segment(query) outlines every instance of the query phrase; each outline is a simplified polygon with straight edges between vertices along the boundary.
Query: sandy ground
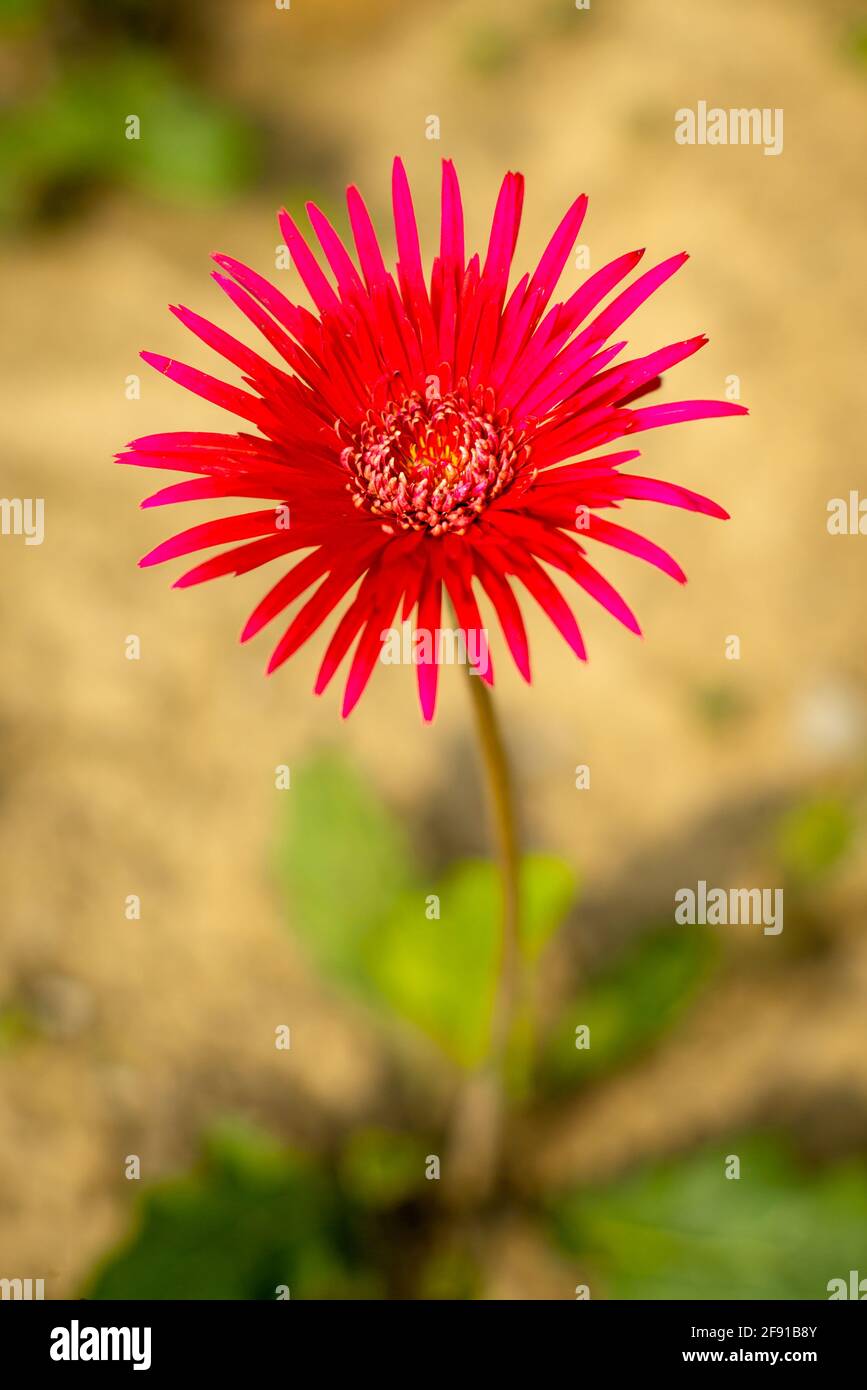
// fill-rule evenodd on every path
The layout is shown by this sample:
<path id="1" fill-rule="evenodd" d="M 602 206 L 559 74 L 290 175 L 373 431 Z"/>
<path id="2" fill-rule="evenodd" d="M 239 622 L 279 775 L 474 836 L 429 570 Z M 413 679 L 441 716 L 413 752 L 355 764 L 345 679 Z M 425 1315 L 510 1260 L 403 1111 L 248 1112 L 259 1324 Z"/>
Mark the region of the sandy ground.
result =
<path id="1" fill-rule="evenodd" d="M 691 580 L 684 590 L 625 556 L 605 563 L 643 620 L 643 643 L 579 599 L 591 660 L 582 669 L 539 619 L 530 621 L 537 683 L 529 690 L 501 664 L 501 705 L 524 783 L 530 840 L 565 855 L 585 876 L 593 949 L 605 952 L 606 935 L 710 866 L 755 863 L 750 819 L 809 783 L 853 786 L 860 777 L 867 663 L 862 635 L 866 540 L 826 534 L 826 501 L 867 485 L 859 424 L 865 312 L 862 274 L 864 76 L 843 46 L 848 7 L 762 1 L 732 6 L 630 0 L 586 12 L 510 3 L 370 7 L 370 25 L 336 33 L 324 18 L 223 7 L 226 87 L 263 110 L 302 186 L 312 161 L 317 192 L 328 200 L 351 172 L 384 222 L 391 155 L 405 154 L 424 226 L 435 213 L 439 157 L 455 157 L 464 185 L 471 235 L 481 240 L 503 168 L 523 169 L 528 190 L 519 261 L 539 256 L 546 231 L 579 190 L 592 200 L 584 234 L 594 266 L 638 244 L 658 259 L 686 247 L 693 259 L 636 322 L 639 349 L 708 330 L 712 343 L 670 381 L 669 395 L 719 396 L 734 373 L 752 416 L 646 435 L 645 468 L 719 498 L 734 516 L 727 525 L 634 505 L 631 517 L 679 557 Z M 135 560 L 173 527 L 166 513 L 136 511 L 150 479 L 107 462 L 127 438 L 158 429 L 223 426 L 217 412 L 148 374 L 137 402 L 124 397 L 142 345 L 212 367 L 161 306 L 180 301 L 234 325 L 207 277 L 212 248 L 269 269 L 278 237 L 271 195 L 214 212 L 104 203 L 86 225 L 7 250 L 4 296 L 5 494 L 46 498 L 45 545 L 1 539 L 4 676 L 0 698 L 2 881 L 0 1001 L 23 1003 L 42 1020 L 42 1036 L 0 1056 L 0 1261 L 6 1272 L 46 1276 L 50 1296 L 67 1294 L 127 1219 L 124 1155 L 140 1153 L 146 1179 L 186 1162 L 207 1119 L 231 1108 L 305 1141 L 386 1114 L 387 1058 L 361 1012 L 316 980 L 287 933 L 266 866 L 276 818 L 273 767 L 334 743 L 445 853 L 482 842 L 459 673 L 446 676 L 435 726 L 421 729 L 407 672 L 383 667 L 350 723 L 340 724 L 334 695 L 310 696 L 317 644 L 265 681 L 266 641 L 239 648 L 235 636 L 262 589 L 262 576 L 172 594 L 167 571 L 138 571 Z M 592 1113 L 528 1139 L 530 1166 L 543 1175 L 612 1171 L 626 1151 L 651 1150 L 774 1105 L 782 1092 L 849 1097 L 863 1129 L 867 1105 L 863 1041 L 867 962 L 862 937 L 864 885 L 854 870 L 840 897 L 838 954 L 824 972 L 787 976 L 782 993 L 762 979 L 723 1003 L 692 1039 L 688 1032 Z M 749 148 L 680 147 L 673 140 L 674 110 L 699 102 L 785 109 L 785 149 L 778 159 Z M 526 1296 L 545 1279 L 508 1230 L 499 1289 Z M 696 712 L 707 689 L 736 698 L 742 715 L 715 732 Z M 776 1069 L 784 1041 L 806 1013 L 812 1029 Z M 273 1027 L 292 1023 L 293 1052 L 274 1051 Z M 683 1076 L 711 1084 L 691 1111 Z M 592 791 L 574 791 L 575 764 L 592 766 Z M 141 895 L 141 921 L 124 919 L 126 895 Z M 425 140 L 425 117 L 440 115 L 442 140 Z M 127 635 L 141 637 L 141 661 L 124 658 Z M 740 662 L 724 659 L 729 634 L 741 639 Z M 561 950 L 579 949 L 578 924 Z"/>

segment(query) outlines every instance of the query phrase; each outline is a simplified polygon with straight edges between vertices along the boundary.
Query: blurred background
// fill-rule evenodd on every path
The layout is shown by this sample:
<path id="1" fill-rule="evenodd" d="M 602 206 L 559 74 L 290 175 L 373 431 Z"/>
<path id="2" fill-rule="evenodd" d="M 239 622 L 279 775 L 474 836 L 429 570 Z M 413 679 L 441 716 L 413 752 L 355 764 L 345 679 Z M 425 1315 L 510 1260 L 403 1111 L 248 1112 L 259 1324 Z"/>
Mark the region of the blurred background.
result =
<path id="1" fill-rule="evenodd" d="M 828 501 L 867 488 L 862 447 L 864 168 L 867 26 L 855 0 L 759 0 L 738 4 L 547 0 L 292 0 L 291 8 L 232 0 L 2 0 L 0 227 L 3 243 L 3 496 L 45 498 L 45 544 L 1 536 L 0 1277 L 45 1278 L 46 1296 L 193 1297 L 367 1297 L 572 1298 L 581 1284 L 596 1298 L 825 1298 L 828 1280 L 867 1270 L 867 1014 L 864 540 L 827 533 Z M 540 938 L 551 937 L 534 970 L 535 1032 L 509 1127 L 504 1178 L 484 1209 L 448 1204 L 424 1173 L 429 1155 L 444 1156 L 455 1093 L 478 1060 L 496 895 L 464 677 L 446 669 L 435 724 L 421 726 L 411 671 L 383 666 L 349 723 L 340 722 L 336 692 L 311 696 L 321 638 L 266 681 L 267 640 L 240 647 L 236 635 L 270 579 L 259 574 L 173 594 L 168 570 L 138 571 L 136 559 L 166 535 L 210 514 L 136 510 L 159 482 L 110 460 L 135 435 L 179 428 L 231 429 L 223 415 L 141 366 L 142 347 L 219 371 L 163 308 L 183 302 L 244 336 L 209 275 L 211 251 L 233 254 L 303 299 L 294 270 L 274 270 L 278 207 L 315 199 L 344 231 L 343 188 L 358 182 L 390 252 L 390 162 L 396 152 L 408 163 L 427 258 L 436 246 L 440 158 L 454 158 L 462 181 L 469 243 L 483 245 L 502 172 L 519 168 L 528 181 L 517 269 L 533 266 L 566 205 L 586 191 L 589 270 L 638 245 L 652 262 L 685 248 L 693 258 L 629 327 L 638 351 L 706 331 L 711 345 L 665 382 L 666 398 L 721 397 L 735 376 L 751 417 L 647 434 L 642 466 L 722 501 L 729 524 L 629 503 L 625 519 L 674 552 L 690 576 L 686 588 L 613 551 L 604 567 L 643 621 L 640 643 L 581 597 L 575 602 L 591 658 L 584 668 L 527 605 L 536 680 L 530 689 L 500 660 L 497 696 L 519 781 Z M 784 886 L 785 929 L 673 927 L 673 893 L 702 879 L 715 886 Z M 784 151 L 675 144 L 674 112 L 698 103 L 784 109 Z M 439 923 L 423 916 L 430 893 L 452 906 Z M 559 298 L 589 272 L 567 265 Z M 576 790 L 575 766 L 590 766 L 590 790 Z M 275 789 L 278 765 L 292 768 L 290 790 Z M 141 139 L 125 139 L 127 116 L 140 117 Z"/>

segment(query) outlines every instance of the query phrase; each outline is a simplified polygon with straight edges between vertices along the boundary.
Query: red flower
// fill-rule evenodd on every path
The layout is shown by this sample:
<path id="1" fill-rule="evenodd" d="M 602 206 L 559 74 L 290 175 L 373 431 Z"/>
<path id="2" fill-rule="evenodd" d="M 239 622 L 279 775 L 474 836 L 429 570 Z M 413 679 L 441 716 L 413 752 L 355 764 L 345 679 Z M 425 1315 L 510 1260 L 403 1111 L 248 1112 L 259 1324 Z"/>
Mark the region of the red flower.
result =
<path id="1" fill-rule="evenodd" d="M 745 413 L 739 404 L 693 400 L 634 408 L 635 401 L 660 385 L 660 374 L 704 346 L 701 335 L 612 366 L 627 343 L 605 344 L 627 319 L 687 258 L 682 252 L 641 275 L 600 309 L 600 304 L 639 262 L 643 251 L 630 252 L 594 273 L 565 301 L 545 310 L 581 228 L 588 200 L 582 195 L 570 206 L 531 277 L 527 274 L 507 293 L 523 198 L 523 176 L 507 173 L 500 190 L 486 256 L 465 258 L 461 195 L 452 162 L 443 164 L 441 242 L 427 285 L 404 165 L 394 161 L 393 196 L 398 258 L 397 279 L 387 271 L 366 207 L 354 186 L 347 196 L 358 267 L 320 209 L 308 204 L 310 220 L 333 276 L 328 279 L 289 214 L 279 216 L 285 243 L 318 314 L 292 303 L 254 270 L 220 254 L 215 280 L 283 360 L 279 368 L 189 309 L 173 307 L 178 319 L 240 371 L 250 392 L 165 357 L 143 352 L 142 358 L 175 381 L 254 425 L 259 433 L 164 433 L 134 440 L 120 461 L 200 475 L 158 491 L 143 506 L 218 497 L 270 499 L 268 508 L 199 524 L 158 546 L 140 561 L 143 566 L 229 544 L 175 581 L 182 588 L 306 552 L 259 603 L 241 634 L 246 641 L 316 584 L 275 647 L 267 670 L 277 668 L 319 628 L 354 587 L 358 587 L 331 635 L 314 689 L 321 693 L 355 641 L 342 710 L 348 714 L 361 696 L 398 610 L 426 634 L 439 632 L 444 590 L 462 631 L 482 630 L 474 580 L 493 606 L 518 669 L 530 680 L 527 637 L 512 582 L 519 579 L 582 660 L 586 652 L 573 612 L 545 567 L 561 570 L 635 633 L 639 625 L 626 603 L 588 560 L 586 539 L 633 553 L 681 581 L 686 577 L 672 557 L 651 541 L 605 517 L 627 499 L 652 500 L 723 518 L 722 508 L 684 487 L 621 471 L 640 451 L 586 455 L 618 438 L 685 420 Z M 425 720 L 434 716 L 439 652 L 432 659 L 418 663 L 419 695 Z M 491 663 L 479 661 L 480 675 L 493 682 Z"/>

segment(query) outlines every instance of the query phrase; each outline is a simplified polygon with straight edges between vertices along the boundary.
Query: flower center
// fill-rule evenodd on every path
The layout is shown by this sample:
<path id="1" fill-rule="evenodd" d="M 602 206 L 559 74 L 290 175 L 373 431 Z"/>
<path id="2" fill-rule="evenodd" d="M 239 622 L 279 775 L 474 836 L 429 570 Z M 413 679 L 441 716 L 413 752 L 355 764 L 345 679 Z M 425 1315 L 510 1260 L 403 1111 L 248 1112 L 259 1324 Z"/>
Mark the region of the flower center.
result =
<path id="1" fill-rule="evenodd" d="M 473 401 L 453 393 L 441 395 L 433 381 L 424 398 L 417 391 L 401 401 L 367 413 L 351 444 L 342 450 L 341 459 L 350 476 L 348 487 L 355 505 L 383 519 L 383 530 L 390 534 L 399 529 L 426 531 L 433 535 L 464 532 L 495 497 L 507 488 L 529 456 L 529 447 L 508 423 L 508 411 L 494 412 L 491 393 L 477 392 Z"/>

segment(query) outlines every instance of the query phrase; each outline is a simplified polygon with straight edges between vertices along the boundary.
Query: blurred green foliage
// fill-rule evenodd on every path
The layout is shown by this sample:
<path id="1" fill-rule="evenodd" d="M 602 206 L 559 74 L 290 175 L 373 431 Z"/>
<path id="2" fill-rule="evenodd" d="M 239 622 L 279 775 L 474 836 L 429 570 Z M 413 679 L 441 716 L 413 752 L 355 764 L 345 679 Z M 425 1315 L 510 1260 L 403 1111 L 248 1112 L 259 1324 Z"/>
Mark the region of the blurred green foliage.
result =
<path id="1" fill-rule="evenodd" d="M 424 907 L 428 899 L 422 888 L 406 895 L 370 935 L 367 944 L 367 969 L 382 998 L 398 1013 L 433 1038 L 454 1061 L 467 1068 L 479 1066 L 488 1053 L 497 971 L 501 898 L 498 870 L 488 861 L 463 861 L 452 867 L 436 887 L 440 918 L 429 920 Z M 534 957 L 562 920 L 574 892 L 572 876 L 566 867 L 551 856 L 528 856 L 523 860 L 521 887 L 525 914 L 524 951 Z"/>
<path id="2" fill-rule="evenodd" d="M 378 1280 L 366 1265 L 359 1213 L 344 1200 L 332 1177 L 312 1161 L 287 1152 L 254 1131 L 232 1124 L 209 1137 L 203 1164 L 194 1173 L 149 1189 L 140 1201 L 136 1229 L 126 1245 L 107 1259 L 83 1295 L 95 1299 L 276 1299 L 279 1286 L 288 1286 L 292 1298 L 370 1297 L 379 1294 Z"/>
<path id="3" fill-rule="evenodd" d="M 489 861 L 465 861 L 452 866 L 439 882 L 425 883 L 419 868 L 412 863 L 400 824 L 383 807 L 371 788 L 334 756 L 324 754 L 294 774 L 287 823 L 280 838 L 277 865 L 292 924 L 320 966 L 339 979 L 360 989 L 371 1002 L 382 1003 L 432 1038 L 458 1066 L 474 1067 L 484 1059 L 488 1048 L 498 951 L 501 892 L 498 871 Z M 529 855 L 522 861 L 522 946 L 526 961 L 534 963 L 568 910 L 575 893 L 574 874 L 553 856 Z"/>
<path id="4" fill-rule="evenodd" d="M 864 1265 L 864 1233 L 867 1228 L 867 1172 L 862 1165 L 839 1165 L 815 1172 L 803 1171 L 779 1142 L 754 1136 L 655 1166 L 609 1188 L 584 1190 L 558 1199 L 549 1206 L 555 1240 L 579 1262 L 581 1281 L 590 1284 L 591 1296 L 618 1299 L 827 1299 L 826 1283 Z M 740 1157 L 740 1179 L 725 1177 L 725 1165 L 729 1153 Z"/>
<path id="5" fill-rule="evenodd" d="M 419 1136 L 396 1133 L 380 1129 L 367 1129 L 356 1132 L 349 1140 L 340 1158 L 340 1172 L 343 1188 L 350 1197 L 366 1207 L 385 1210 L 393 1208 L 410 1199 L 421 1187 L 426 1155 L 424 1146 Z"/>
<path id="6" fill-rule="evenodd" d="M 422 1144 L 413 1137 L 380 1131 L 359 1132 L 349 1143 L 334 1174 L 329 1166 L 284 1151 L 254 1131 L 231 1125 L 210 1138 L 202 1165 L 193 1173 L 151 1189 L 140 1202 L 135 1231 L 123 1247 L 106 1258 L 83 1292 L 91 1299 L 274 1299 L 285 1285 L 293 1298 L 385 1298 L 400 1253 L 393 1248 L 414 1232 L 389 1214 L 424 1189 Z M 544 1203 L 539 1215 L 554 1244 L 574 1261 L 576 1282 L 589 1283 L 591 1296 L 618 1299 L 814 1299 L 827 1297 L 827 1283 L 863 1265 L 864 1231 L 867 1227 L 867 1170 L 852 1162 L 810 1171 L 799 1166 L 783 1143 L 764 1136 L 742 1136 L 725 1144 L 657 1164 L 617 1183 L 562 1194 Z M 476 1298 L 481 1292 L 480 1271 L 465 1245 L 446 1231 L 436 1234 L 434 1201 L 428 1201 L 426 1239 L 412 1256 L 412 1292 L 418 1298 Z M 733 1155 L 741 1162 L 739 1179 L 724 1175 Z"/>
<path id="7" fill-rule="evenodd" d="M 374 1299 L 411 1294 L 429 1299 L 474 1297 L 479 1285 L 478 1269 L 461 1241 L 443 1237 L 435 1227 L 436 1203 L 427 1202 L 427 1220 L 406 1218 L 406 1208 L 419 1205 L 419 1192 L 426 1187 L 424 1146 L 417 1136 L 374 1129 L 357 1131 L 336 1159 L 309 1159 L 283 1149 L 254 1128 L 234 1122 L 222 1126 L 207 1138 L 203 1160 L 195 1171 L 152 1188 L 140 1199 L 133 1233 L 120 1248 L 108 1254 L 86 1285 L 83 1296 L 94 1300 L 175 1299 Z"/>
<path id="8" fill-rule="evenodd" d="M 480 1297 L 482 1290 L 482 1282 L 479 1269 L 471 1254 L 458 1239 L 450 1239 L 435 1249 L 421 1271 L 416 1296 L 422 1300 L 470 1301 Z"/>
<path id="9" fill-rule="evenodd" d="M 780 864 L 784 871 L 797 885 L 810 888 L 821 882 L 840 862 L 850 847 L 855 835 L 856 821 L 853 809 L 840 799 L 824 797 L 808 800 L 796 806 L 783 817 L 778 827 L 776 848 Z"/>
<path id="10" fill-rule="evenodd" d="M 103 1262 L 86 1292 L 93 1298 L 274 1298 L 284 1284 L 295 1298 L 479 1298 L 486 1279 L 466 1231 L 440 1202 L 439 1183 L 426 1180 L 427 1153 L 448 1154 L 448 1137 L 369 1127 L 353 1133 L 334 1151 L 305 1159 L 237 1125 L 216 1132 L 197 1170 L 144 1193 L 131 1239 Z M 275 862 L 291 925 L 325 973 L 426 1033 L 458 1067 L 477 1067 L 487 1056 L 501 908 L 499 875 L 488 861 L 458 862 L 431 885 L 409 853 L 404 828 L 363 778 L 330 752 L 295 770 Z M 592 1296 L 622 1299 L 824 1299 L 828 1281 L 863 1265 L 867 1209 L 867 1171 L 856 1164 L 801 1168 L 781 1141 L 762 1136 L 746 1136 L 645 1167 L 612 1184 L 537 1199 L 535 1209 L 542 1230 L 574 1263 L 574 1283 L 589 1283 Z M 710 929 L 679 930 L 667 924 L 643 933 L 586 982 L 536 1048 L 531 988 L 525 988 L 511 1050 L 510 1103 L 523 1104 L 537 1091 L 552 1105 L 563 1091 L 612 1076 L 662 1039 L 716 978 L 722 963 L 721 939 Z M 847 804 L 826 796 L 799 803 L 775 828 L 776 863 L 799 883 L 818 883 L 845 855 L 855 829 Z M 576 897 L 573 872 L 551 856 L 532 855 L 522 861 L 522 954 L 529 975 Z M 575 1047 L 577 1026 L 589 1028 L 591 1047 Z M 740 1160 L 740 1178 L 725 1176 L 732 1154 Z M 522 1198 L 524 1216 L 533 1215 L 533 1198 Z"/>
<path id="11" fill-rule="evenodd" d="M 180 202 L 220 199 L 247 185 L 260 171 L 260 139 L 250 120 L 208 87 L 209 27 L 200 9 L 186 0 L 1 0 L 0 23 L 15 81 L 0 111 L 0 228 L 62 222 L 80 211 L 100 190 L 118 187 Z M 139 120 L 138 138 L 134 138 L 130 116 Z"/>
<path id="12" fill-rule="evenodd" d="M 519 944 L 525 961 L 531 967 L 537 963 L 544 949 L 562 924 L 575 900 L 578 886 L 576 875 L 570 867 L 554 856 L 539 854 L 525 856 L 521 881 L 520 934 Z"/>
<path id="13" fill-rule="evenodd" d="M 456 864 L 436 887 L 441 917 L 433 921 L 426 916 L 426 895 L 420 890 L 405 894 L 392 914 L 384 918 L 368 940 L 367 970 L 380 996 L 395 1012 L 430 1036 L 456 1063 L 469 1067 L 480 1064 L 487 1053 L 493 1004 L 497 953 L 496 911 L 498 886 L 495 869 L 481 861 Z"/>
<path id="14" fill-rule="evenodd" d="M 593 17 L 578 10 L 573 0 L 530 0 L 512 14 L 500 9 L 496 19 L 477 16 L 474 23 L 466 30 L 459 48 L 464 64 L 472 74 L 484 80 L 514 75 L 516 69 L 553 41 L 560 44 L 571 39 L 579 40 L 587 34 L 587 21 Z"/>
<path id="15" fill-rule="evenodd" d="M 699 686 L 692 692 L 697 714 L 709 732 L 715 734 L 733 727 L 744 719 L 750 708 L 749 698 L 740 690 L 729 684 L 719 682 Z"/>
<path id="16" fill-rule="evenodd" d="M 39 1035 L 37 1025 L 30 1012 L 18 1003 L 11 1002 L 0 1006 L 0 1053 L 14 1048 Z"/>
<path id="17" fill-rule="evenodd" d="M 0 223 L 11 224 L 48 217 L 59 219 L 78 209 L 80 201 L 95 189 L 116 185 L 183 201 L 219 198 L 246 184 L 257 172 L 257 142 L 245 121 L 195 88 L 160 57 L 144 53 L 118 53 L 109 58 L 74 65 L 29 100 L 0 114 Z M 126 138 L 128 116 L 140 119 L 140 139 Z"/>
<path id="18" fill-rule="evenodd" d="M 867 67 L 867 21 L 861 20 L 850 27 L 846 35 L 845 46 L 848 53 L 861 65 Z"/>
<path id="19" fill-rule="evenodd" d="M 477 25 L 467 36 L 464 49 L 466 66 L 475 74 L 484 77 L 496 77 L 508 72 L 518 65 L 525 54 L 525 46 L 519 33 L 511 32 L 501 24 Z"/>
<path id="20" fill-rule="evenodd" d="M 665 1034 L 692 1005 L 712 979 L 722 954 L 712 931 L 698 928 L 686 931 L 665 927 L 638 938 L 613 964 L 591 979 L 546 1037 L 539 1064 L 539 1078 L 542 1088 L 550 1093 L 596 1079 L 626 1063 Z M 576 1048 L 576 1029 L 583 1024 L 589 1031 L 590 1047 Z"/>
<path id="21" fill-rule="evenodd" d="M 364 989 L 368 987 L 365 959 L 365 939 L 390 911 L 416 876 L 407 842 L 398 821 L 383 806 L 373 787 L 336 755 L 326 751 L 295 771 L 277 844 L 276 866 L 279 884 L 287 900 L 291 925 L 322 969 Z"/>
<path id="22" fill-rule="evenodd" d="M 6 32 L 14 31 L 19 28 L 25 28 L 33 25 L 43 18 L 49 7 L 50 0 L 0 0 L 0 24 Z"/>

